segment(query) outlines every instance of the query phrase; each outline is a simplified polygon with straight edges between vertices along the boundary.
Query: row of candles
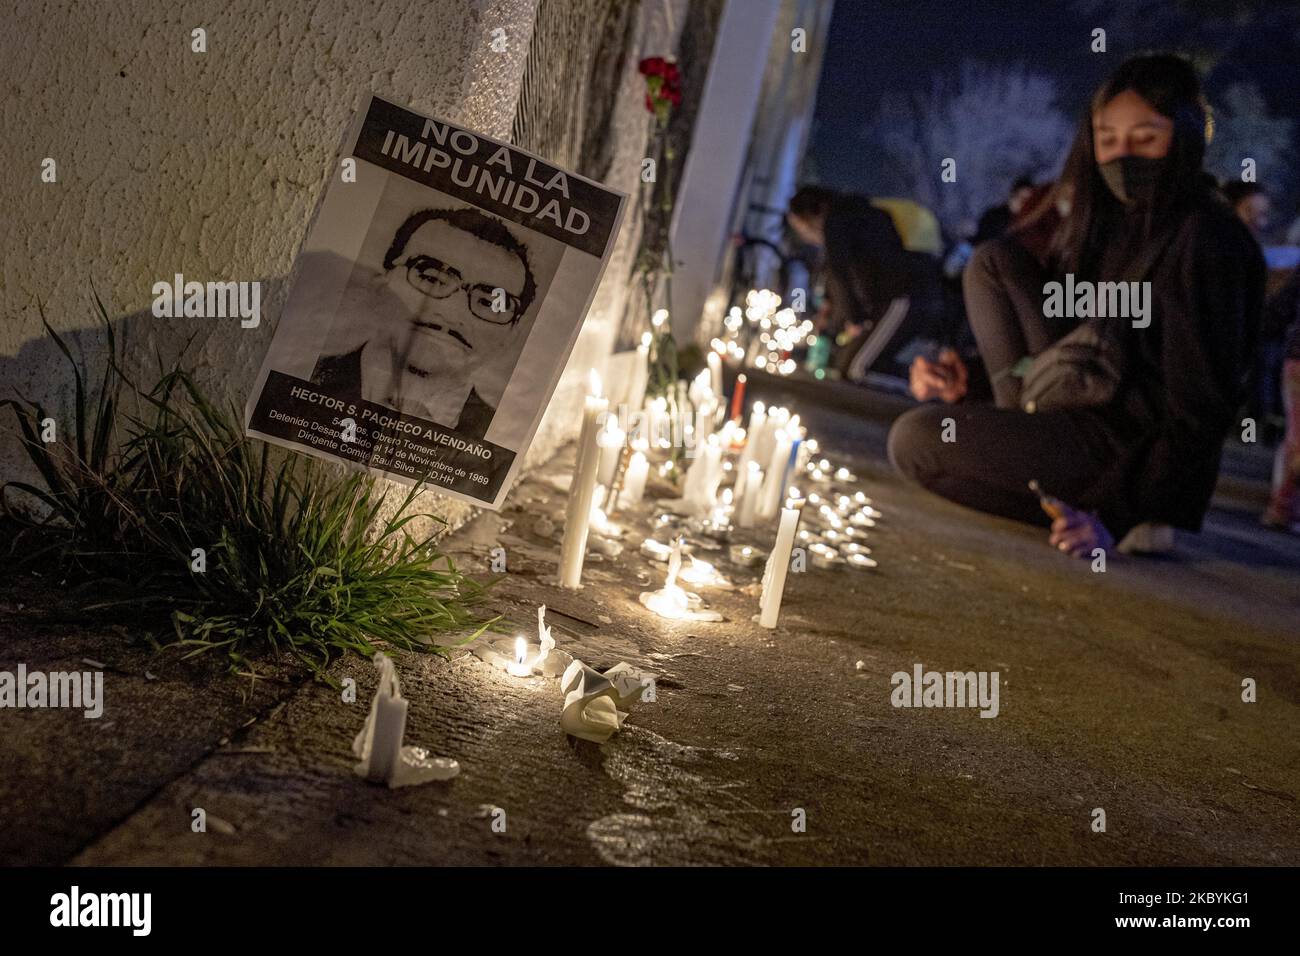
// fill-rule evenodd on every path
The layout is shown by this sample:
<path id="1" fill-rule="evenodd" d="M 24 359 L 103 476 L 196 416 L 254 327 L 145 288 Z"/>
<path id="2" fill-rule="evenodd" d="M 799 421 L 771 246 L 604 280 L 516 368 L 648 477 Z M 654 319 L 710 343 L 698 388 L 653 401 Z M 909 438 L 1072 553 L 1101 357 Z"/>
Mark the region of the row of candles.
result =
<path id="1" fill-rule="evenodd" d="M 806 497 L 792 485 L 798 475 L 815 485 L 851 485 L 857 480 L 845 468 L 834 469 L 826 459 L 816 459 L 818 444 L 789 410 L 754 402 L 747 424 L 741 425 L 745 379 L 739 376 L 725 419 L 723 414 L 721 357 L 715 350 L 708 353 L 708 367 L 689 385 L 678 383 L 677 393 L 645 400 L 649 332 L 638 350 L 625 404 L 639 420 L 628 430 L 610 410 L 610 400 L 602 395 L 599 377 L 592 371 L 566 513 L 558 581 L 565 588 L 579 588 L 590 534 L 618 537 L 621 530 L 608 519 L 616 511 L 642 502 L 653 457 L 664 454 L 656 417 L 671 417 L 674 435 L 686 437 L 691 458 L 681 482 L 681 496 L 666 505 L 705 537 L 727 537 L 734 528 L 758 530 L 776 524 L 776 538 L 765 568 L 759 618 L 762 627 L 775 627 L 794 547 L 804 547 L 808 563 L 822 568 L 875 568 L 864 538 L 879 515 L 862 491 L 823 498 L 816 490 Z M 666 588 L 642 595 L 642 603 L 662 616 L 719 619 L 700 609 L 700 600 L 677 584 L 708 585 L 726 583 L 709 563 L 683 554 L 681 539 L 671 546 L 648 538 L 642 545 L 643 554 L 671 564 Z M 751 545 L 733 545 L 728 553 L 735 565 L 755 567 L 764 556 Z M 721 489 L 727 471 L 735 473 L 731 488 Z M 662 475 L 674 466 L 666 456 Z M 674 520 L 663 514 L 660 523 Z M 798 528 L 802 518 L 810 527 Z"/>

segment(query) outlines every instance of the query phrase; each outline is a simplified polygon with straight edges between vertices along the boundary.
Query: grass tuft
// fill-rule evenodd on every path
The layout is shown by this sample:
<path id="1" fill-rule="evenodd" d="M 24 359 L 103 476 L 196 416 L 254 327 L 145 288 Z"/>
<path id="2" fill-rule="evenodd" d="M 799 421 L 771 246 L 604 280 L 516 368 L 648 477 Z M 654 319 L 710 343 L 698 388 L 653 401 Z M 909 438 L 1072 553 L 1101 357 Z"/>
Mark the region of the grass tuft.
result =
<path id="1" fill-rule="evenodd" d="M 349 651 L 369 657 L 381 647 L 445 654 L 438 635 L 457 634 L 467 643 L 497 622 L 479 615 L 486 587 L 462 573 L 432 539 L 412 532 L 418 518 L 441 519 L 413 510 L 419 487 L 410 488 L 393 507 L 388 500 L 392 486 L 366 474 L 287 452 L 244 437 L 237 411 L 209 402 L 185 370 L 167 371 L 146 391 L 127 379 L 105 308 L 97 295 L 94 302 L 108 339 L 105 368 L 92 397 L 87 374 L 42 315 L 42 322 L 73 370 L 74 399 L 70 429 L 51 444 L 41 440 L 47 410 L 26 398 L 4 400 L 16 416 L 19 435 L 45 486 L 13 481 L 0 484 L 0 504 L 7 516 L 22 523 L 36 543 L 28 557 L 56 557 L 66 570 L 89 580 L 123 581 L 122 598 L 87 606 L 88 611 L 131 603 L 170 610 L 170 643 L 192 654 L 221 651 L 238 673 L 256 672 L 257 657 L 288 653 L 319 678 L 333 659 Z M 123 397 L 134 399 L 132 412 L 125 411 Z"/>

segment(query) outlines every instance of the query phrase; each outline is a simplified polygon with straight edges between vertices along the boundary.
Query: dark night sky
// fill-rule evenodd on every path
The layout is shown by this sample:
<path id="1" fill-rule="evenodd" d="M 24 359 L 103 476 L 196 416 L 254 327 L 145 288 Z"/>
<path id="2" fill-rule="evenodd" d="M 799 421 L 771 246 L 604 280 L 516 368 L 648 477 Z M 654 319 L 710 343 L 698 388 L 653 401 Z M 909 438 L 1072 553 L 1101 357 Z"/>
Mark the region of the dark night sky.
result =
<path id="1" fill-rule="evenodd" d="M 1010 0 L 836 0 L 808 155 L 819 180 L 837 188 L 862 189 L 870 176 L 863 173 L 869 161 L 861 131 L 883 91 L 927 87 L 933 73 L 955 74 L 964 58 L 991 63 L 1017 62 L 1056 81 L 1060 95 L 1057 103 L 1073 123 L 1095 87 L 1128 55 L 1156 48 L 1187 52 L 1199 46 L 1226 54 L 1204 80 L 1212 103 L 1216 90 L 1233 81 L 1252 78 L 1260 85 L 1273 110 L 1300 118 L 1300 2 L 1289 0 L 1244 4 L 1255 12 L 1247 26 L 1187 15 L 1174 0 L 1163 0 L 1164 12 L 1150 13 L 1148 0 L 1033 0 L 1017 2 Z M 1091 30 L 1098 25 L 1107 29 L 1107 54 L 1089 52 Z M 1209 0 L 1209 7 L 1222 9 L 1234 6 L 1229 0 Z"/>

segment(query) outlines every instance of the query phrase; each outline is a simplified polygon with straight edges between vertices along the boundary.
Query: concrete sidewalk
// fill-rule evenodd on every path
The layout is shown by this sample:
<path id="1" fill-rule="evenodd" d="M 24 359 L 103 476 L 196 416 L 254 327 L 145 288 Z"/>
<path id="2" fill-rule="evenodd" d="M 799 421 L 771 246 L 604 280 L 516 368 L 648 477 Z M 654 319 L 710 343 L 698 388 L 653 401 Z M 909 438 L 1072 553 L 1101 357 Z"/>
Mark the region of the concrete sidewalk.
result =
<path id="1" fill-rule="evenodd" d="M 738 586 L 703 592 L 727 620 L 720 624 L 663 623 L 637 603 L 637 591 L 661 584 L 665 568 L 636 553 L 652 513 L 638 514 L 622 558 L 590 562 L 581 593 L 553 587 L 559 533 L 550 529 L 566 499 L 553 482 L 569 470 L 567 454 L 522 483 L 501 515 L 484 514 L 448 542 L 471 568 L 486 570 L 489 548 L 506 547 L 509 569 L 495 600 L 531 636 L 537 603 L 547 603 L 560 645 L 599 669 L 624 660 L 658 673 L 656 702 L 636 705 L 624 730 L 602 746 L 567 738 L 558 726 L 562 698 L 555 680 L 511 678 L 461 651 L 451 659 L 399 655 L 402 689 L 411 702 L 407 740 L 462 762 L 455 781 L 393 792 L 358 781 L 348 745 L 363 721 L 375 674 L 365 661 L 341 660 L 334 673 L 357 678 L 357 704 L 318 684 L 262 684 L 244 701 L 238 680 L 129 646 L 128 635 L 85 631 L 64 639 L 48 608 L 17 610 L 22 583 L 12 586 L 1 623 L 4 657 L 57 665 L 89 656 L 112 666 L 103 721 L 52 711 L 8 712 L 0 752 L 0 797 L 7 812 L 0 845 L 6 862 L 282 864 L 1299 864 L 1300 860 L 1300 541 L 1254 529 L 1251 514 L 1218 509 L 1199 538 L 1183 537 L 1175 560 L 1114 559 L 1103 575 L 1048 549 L 1042 532 L 964 511 L 899 484 L 878 457 L 883 422 L 803 399 L 798 408 L 832 458 L 851 465 L 886 517 L 869 542 L 882 566 L 869 572 L 815 570 L 790 576 L 779 630 L 757 628 L 752 572 L 721 565 Z M 974 710 L 894 708 L 891 674 L 924 670 L 997 671 L 1001 712 L 984 720 Z M 1240 682 L 1248 676 L 1258 684 L 1258 703 L 1242 703 Z M 208 833 L 190 831 L 196 806 L 209 814 Z M 506 810 L 506 831 L 492 831 L 493 807 Z M 1094 808 L 1105 810 L 1106 832 L 1091 830 Z M 806 833 L 791 830 L 797 809 L 806 813 Z"/>

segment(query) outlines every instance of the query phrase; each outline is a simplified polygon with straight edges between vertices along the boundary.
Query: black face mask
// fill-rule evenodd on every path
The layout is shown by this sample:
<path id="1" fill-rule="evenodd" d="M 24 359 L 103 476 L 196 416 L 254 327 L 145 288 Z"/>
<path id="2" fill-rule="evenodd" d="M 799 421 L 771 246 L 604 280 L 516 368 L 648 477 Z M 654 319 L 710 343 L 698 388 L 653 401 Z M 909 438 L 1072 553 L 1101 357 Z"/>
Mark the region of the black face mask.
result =
<path id="1" fill-rule="evenodd" d="M 1110 192 L 1124 205 L 1149 204 L 1154 197 L 1164 165 L 1163 160 L 1134 156 L 1125 156 L 1098 165 L 1098 170 Z"/>

